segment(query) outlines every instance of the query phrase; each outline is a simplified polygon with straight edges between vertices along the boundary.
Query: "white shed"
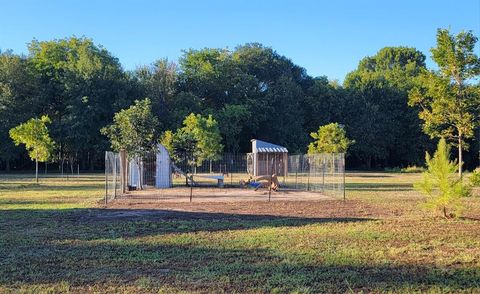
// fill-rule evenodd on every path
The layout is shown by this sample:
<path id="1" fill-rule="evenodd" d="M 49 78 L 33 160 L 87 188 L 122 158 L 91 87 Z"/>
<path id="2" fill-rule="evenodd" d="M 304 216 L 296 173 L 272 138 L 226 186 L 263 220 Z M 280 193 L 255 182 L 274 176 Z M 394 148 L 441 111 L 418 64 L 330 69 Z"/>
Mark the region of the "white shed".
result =
<path id="1" fill-rule="evenodd" d="M 144 158 L 140 161 L 140 169 L 137 163 L 134 159 L 129 159 L 128 172 L 128 185 L 134 187 L 138 187 L 141 181 L 142 186 L 150 186 L 154 185 L 155 188 L 168 188 L 172 186 L 172 181 L 171 160 L 168 152 L 164 146 L 158 143 L 158 148 L 156 154 L 153 154 Z"/>
<path id="2" fill-rule="evenodd" d="M 158 188 L 167 188 L 172 186 L 171 160 L 169 154 L 167 150 L 163 145 L 159 144 L 158 149 L 156 156 L 156 160 L 155 187 Z"/>

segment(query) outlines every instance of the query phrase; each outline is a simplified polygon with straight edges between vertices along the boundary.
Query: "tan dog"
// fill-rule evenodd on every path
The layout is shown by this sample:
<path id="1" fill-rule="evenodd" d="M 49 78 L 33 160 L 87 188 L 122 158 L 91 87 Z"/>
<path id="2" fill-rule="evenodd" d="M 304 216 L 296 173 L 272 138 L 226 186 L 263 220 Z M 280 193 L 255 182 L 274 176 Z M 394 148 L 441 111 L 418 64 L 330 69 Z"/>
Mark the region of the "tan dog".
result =
<path id="1" fill-rule="evenodd" d="M 267 188 L 270 186 L 272 190 L 276 191 L 279 187 L 279 183 L 278 178 L 275 174 L 271 175 L 263 175 L 255 177 L 250 176 L 248 180 L 241 180 L 239 184 L 243 187 L 249 185 L 254 188 L 255 188 L 255 192 L 256 191 L 261 188 Z"/>

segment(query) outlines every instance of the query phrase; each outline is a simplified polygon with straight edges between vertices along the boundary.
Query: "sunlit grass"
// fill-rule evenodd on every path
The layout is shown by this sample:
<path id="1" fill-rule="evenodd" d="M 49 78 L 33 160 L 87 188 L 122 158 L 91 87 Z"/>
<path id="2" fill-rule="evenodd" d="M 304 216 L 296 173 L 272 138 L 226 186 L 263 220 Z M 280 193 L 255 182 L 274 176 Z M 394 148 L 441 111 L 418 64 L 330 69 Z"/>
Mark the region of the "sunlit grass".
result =
<path id="1" fill-rule="evenodd" d="M 337 292 L 480 292 L 480 221 L 473 219 L 480 216 L 480 197 L 465 198 L 467 218 L 446 221 L 420 209 L 421 195 L 414 191 L 412 183 L 419 178 L 419 174 L 363 173 L 348 173 L 347 178 L 347 202 L 338 206 L 338 214 L 327 214 L 322 211 L 337 203 L 328 201 L 312 203 L 318 210 L 318 218 L 283 216 L 274 210 L 261 213 L 271 215 L 255 217 L 243 214 L 200 212 L 207 207 L 185 205 L 184 209 L 196 212 L 177 212 L 101 209 L 104 190 L 102 175 L 88 175 L 66 180 L 58 177 L 43 179 L 38 187 L 28 176 L 0 176 L 0 292 L 59 293 L 72 292 L 124 292 L 128 293 L 149 292 L 296 292 L 300 293 Z M 361 215 L 364 209 L 368 217 L 345 218 L 343 208 Z M 157 208 L 163 208 L 160 202 Z"/>
<path id="2" fill-rule="evenodd" d="M 52 176 L 40 178 L 40 183 L 36 183 L 33 175 L 0 175 L 0 209 L 55 209 L 78 208 L 83 208 L 95 206 L 98 201 L 102 198 L 104 191 L 104 180 L 101 174 L 92 174 L 90 175 L 70 176 L 68 177 Z"/>

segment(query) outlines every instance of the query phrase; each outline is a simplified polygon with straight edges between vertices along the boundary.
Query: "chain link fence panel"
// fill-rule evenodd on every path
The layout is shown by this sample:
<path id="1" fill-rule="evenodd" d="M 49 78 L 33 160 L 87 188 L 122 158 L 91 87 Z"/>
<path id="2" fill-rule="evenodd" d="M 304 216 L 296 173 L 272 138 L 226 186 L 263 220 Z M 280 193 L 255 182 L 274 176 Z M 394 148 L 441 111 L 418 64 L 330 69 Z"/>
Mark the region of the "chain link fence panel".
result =
<path id="1" fill-rule="evenodd" d="M 123 193 L 121 174 L 122 167 L 121 164 L 120 156 L 118 153 L 107 151 L 105 154 L 105 204 Z"/>
<path id="2" fill-rule="evenodd" d="M 227 153 L 223 154 L 215 160 L 205 160 L 199 166 L 186 159 L 182 160 L 174 160 L 169 158 L 167 167 L 160 168 L 160 160 L 164 162 L 158 154 L 148 154 L 140 160 L 134 160 L 123 153 L 123 161 L 121 153 L 105 152 L 105 201 L 107 202 L 121 195 L 127 190 L 148 190 L 154 188 L 158 197 L 174 197 L 172 187 L 206 187 L 217 188 L 240 187 L 240 182 L 245 182 L 251 178 L 255 179 L 254 170 L 259 171 L 264 175 L 276 175 L 280 183 L 280 188 L 303 191 L 321 192 L 326 195 L 338 198 L 345 197 L 345 157 L 343 153 L 335 154 L 289 155 L 285 153 L 273 154 L 264 154 L 254 159 L 253 154 Z M 188 191 L 190 197 L 195 192 Z M 160 185 L 164 180 L 169 183 Z M 124 161 L 126 166 L 122 166 Z"/>

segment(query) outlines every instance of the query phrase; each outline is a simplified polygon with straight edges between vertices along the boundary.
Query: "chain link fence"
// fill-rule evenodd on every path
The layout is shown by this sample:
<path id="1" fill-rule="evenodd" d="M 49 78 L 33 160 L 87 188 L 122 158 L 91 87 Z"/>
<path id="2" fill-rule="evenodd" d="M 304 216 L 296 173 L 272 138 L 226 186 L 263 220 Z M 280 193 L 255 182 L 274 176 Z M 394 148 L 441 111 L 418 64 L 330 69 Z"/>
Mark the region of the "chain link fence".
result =
<path id="1" fill-rule="evenodd" d="M 123 194 L 123 184 L 121 175 L 122 165 L 119 153 L 116 153 L 107 151 L 105 154 L 105 204 L 118 196 Z"/>
<path id="2" fill-rule="evenodd" d="M 204 160 L 199 166 L 185 158 L 178 160 L 168 158 L 168 163 L 158 154 L 149 154 L 140 160 L 134 160 L 126 155 L 112 152 L 105 152 L 105 201 L 107 202 L 119 196 L 123 195 L 125 191 L 138 190 L 148 190 L 154 188 L 156 192 L 152 194 L 161 197 L 175 197 L 176 190 L 170 188 L 190 187 L 188 192 L 190 199 L 195 192 L 190 188 L 196 187 L 225 188 L 240 188 L 240 183 L 257 178 L 260 174 L 254 175 L 253 170 L 260 171 L 262 175 L 276 175 L 282 189 L 317 192 L 334 197 L 345 197 L 345 158 L 343 154 L 287 155 L 287 153 L 266 155 L 254 159 L 253 154 L 227 153 L 223 154 L 215 160 Z"/>
<path id="3" fill-rule="evenodd" d="M 184 157 L 179 160 L 174 160 L 176 171 L 173 182 L 174 186 L 183 185 L 185 184 L 185 179 L 180 180 L 181 176 L 190 175 L 192 178 L 194 186 L 212 186 L 229 187 L 238 186 L 240 180 L 244 180 L 248 178 L 247 167 L 247 154 L 235 153 L 225 153 L 214 160 L 205 160 L 199 165 L 198 165 Z"/>
<path id="4" fill-rule="evenodd" d="M 341 197 L 345 197 L 345 157 L 343 153 L 338 153 L 336 154 L 320 154 L 292 155 L 288 157 L 288 171 L 285 183 L 285 186 L 290 188 L 309 191 L 320 192 L 330 196 Z"/>

